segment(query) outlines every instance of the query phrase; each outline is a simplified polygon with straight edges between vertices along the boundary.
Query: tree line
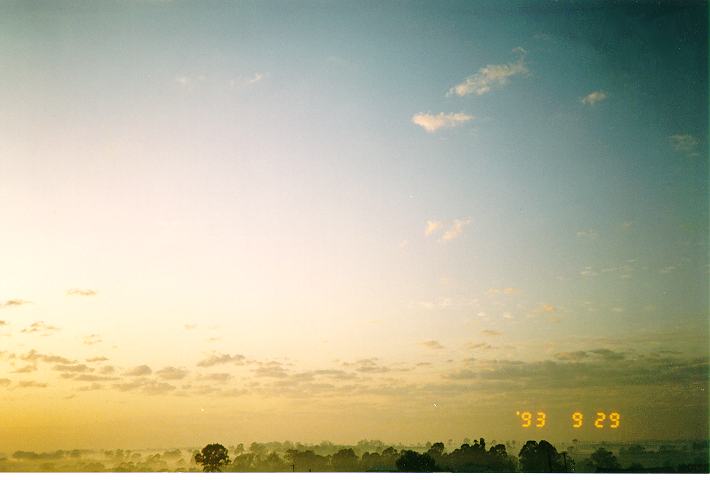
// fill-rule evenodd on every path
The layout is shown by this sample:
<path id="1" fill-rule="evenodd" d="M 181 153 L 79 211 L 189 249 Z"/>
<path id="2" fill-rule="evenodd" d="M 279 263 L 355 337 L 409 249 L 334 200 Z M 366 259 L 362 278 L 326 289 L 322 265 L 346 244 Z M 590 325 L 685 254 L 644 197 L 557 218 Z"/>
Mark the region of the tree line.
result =
<path id="1" fill-rule="evenodd" d="M 708 471 L 708 463 L 681 465 L 676 469 L 669 467 L 665 469 L 645 469 L 639 464 L 623 469 L 613 452 L 601 447 L 578 464 L 565 452 L 560 452 L 548 441 L 527 441 L 516 455 L 510 454 L 506 445 L 502 444 L 487 446 L 484 438 L 465 443 L 448 453 L 443 442 L 433 443 L 424 453 L 408 449 L 399 450 L 390 446 L 374 452 L 366 451 L 358 456 L 352 448 L 342 448 L 330 454 L 322 455 L 311 449 L 301 449 L 290 448 L 281 454 L 274 451 L 269 452 L 258 444 L 248 452 L 239 449 L 232 459 L 227 448 L 217 443 L 207 445 L 193 456 L 204 472 L 234 471 L 241 472 L 296 472 L 486 472 L 490 473 L 505 472 L 543 473 L 584 472 L 644 472 L 648 471 L 691 472 L 704 473 Z"/>

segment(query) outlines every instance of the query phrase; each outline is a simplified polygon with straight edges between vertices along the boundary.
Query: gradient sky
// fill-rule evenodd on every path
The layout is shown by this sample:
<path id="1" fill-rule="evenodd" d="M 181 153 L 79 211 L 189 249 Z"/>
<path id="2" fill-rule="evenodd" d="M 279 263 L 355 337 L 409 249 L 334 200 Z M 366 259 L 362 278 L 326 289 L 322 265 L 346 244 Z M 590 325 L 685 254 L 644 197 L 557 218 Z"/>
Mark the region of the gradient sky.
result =
<path id="1" fill-rule="evenodd" d="M 708 7 L 699 1 L 610 5 L 606 2 L 365 2 L 1 1 L 0 10 L 0 394 L 3 409 L 0 449 L 131 448 L 274 440 L 313 441 L 491 439 L 610 440 L 708 438 Z M 569 414 L 620 411 L 623 425 L 619 430 L 572 429 Z M 523 431 L 514 412 L 520 410 L 546 410 L 549 422 L 543 431 Z"/>

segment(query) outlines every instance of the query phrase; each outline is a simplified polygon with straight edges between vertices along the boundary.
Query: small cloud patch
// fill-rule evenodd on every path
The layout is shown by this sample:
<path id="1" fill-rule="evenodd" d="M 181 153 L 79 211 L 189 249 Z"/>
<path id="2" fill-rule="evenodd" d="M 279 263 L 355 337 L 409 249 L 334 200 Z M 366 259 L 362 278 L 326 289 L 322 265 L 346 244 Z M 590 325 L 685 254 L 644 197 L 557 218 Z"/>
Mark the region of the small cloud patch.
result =
<path id="1" fill-rule="evenodd" d="M 149 366 L 145 365 L 141 365 L 133 368 L 125 372 L 126 377 L 127 376 L 141 376 L 150 375 L 152 372 L 152 370 Z"/>
<path id="2" fill-rule="evenodd" d="M 30 326 L 26 328 L 21 331 L 23 333 L 37 333 L 43 336 L 46 336 L 51 334 L 58 330 L 58 328 L 41 321 L 37 322 L 33 322 Z"/>
<path id="3" fill-rule="evenodd" d="M 94 290 L 90 289 L 85 289 L 73 288 L 68 290 L 67 289 L 66 295 L 69 296 L 94 296 L 98 293 Z"/>
<path id="4" fill-rule="evenodd" d="M 31 302 L 27 300 L 16 298 L 12 299 L 10 299 L 4 302 L 5 303 L 0 303 L 0 308 L 15 307 L 31 304 L 33 302 Z"/>
<path id="5" fill-rule="evenodd" d="M 590 106 L 594 106 L 594 105 L 607 99 L 608 97 L 607 93 L 603 91 L 594 91 L 581 98 L 581 102 L 586 105 Z"/>
<path id="6" fill-rule="evenodd" d="M 518 59 L 514 62 L 503 64 L 490 64 L 478 70 L 478 72 L 466 78 L 464 81 L 450 89 L 447 95 L 456 95 L 461 97 L 473 94 L 480 96 L 488 93 L 495 89 L 501 88 L 509 83 L 510 79 L 515 76 L 527 74 L 528 70 L 525 64 L 525 56 L 527 52 L 522 47 L 518 47 L 512 51 L 518 54 Z"/>
<path id="7" fill-rule="evenodd" d="M 210 367 L 216 365 L 230 363 L 241 365 L 245 362 L 245 356 L 238 354 L 233 355 L 227 354 L 222 354 L 213 353 L 209 357 L 198 362 L 197 365 L 199 367 Z"/>
<path id="8" fill-rule="evenodd" d="M 444 346 L 439 342 L 435 340 L 430 340 L 422 342 L 420 344 L 425 347 L 433 350 L 437 350 L 444 349 Z"/>
<path id="9" fill-rule="evenodd" d="M 437 114 L 425 113 L 421 112 L 412 116 L 411 120 L 414 124 L 419 126 L 429 133 L 433 133 L 441 129 L 446 129 L 458 127 L 474 119 L 474 116 L 460 112 L 458 113 L 445 113 L 441 112 Z"/>
<path id="10" fill-rule="evenodd" d="M 674 150 L 678 152 L 683 153 L 689 156 L 698 156 L 697 149 L 699 144 L 699 140 L 692 135 L 685 133 L 671 135 L 669 139 Z"/>

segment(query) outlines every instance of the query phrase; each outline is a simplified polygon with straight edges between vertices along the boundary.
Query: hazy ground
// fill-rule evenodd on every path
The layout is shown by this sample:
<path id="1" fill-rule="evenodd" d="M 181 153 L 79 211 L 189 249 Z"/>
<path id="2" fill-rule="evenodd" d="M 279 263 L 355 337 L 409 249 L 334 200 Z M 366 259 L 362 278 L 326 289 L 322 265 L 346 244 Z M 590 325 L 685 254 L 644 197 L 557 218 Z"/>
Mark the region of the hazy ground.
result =
<path id="1" fill-rule="evenodd" d="M 0 452 L 0 472 L 50 472 L 75 471 L 94 472 L 109 471 L 138 472 L 161 471 L 202 471 L 194 460 L 194 455 L 201 446 L 150 450 L 130 450 L 126 449 L 106 450 L 60 450 L 48 452 L 30 452 L 26 451 Z M 577 471 L 584 471 L 584 463 L 594 451 L 601 447 L 614 452 L 622 467 L 627 468 L 635 463 L 647 468 L 670 467 L 686 464 L 706 464 L 708 460 L 708 443 L 701 441 L 678 441 L 674 442 L 645 442 L 633 443 L 561 442 L 555 445 L 559 452 L 566 452 L 577 466 Z M 285 459 L 286 452 L 293 449 L 301 451 L 311 450 L 317 455 L 328 457 L 343 449 L 351 448 L 360 459 L 365 452 L 381 452 L 389 446 L 377 441 L 362 441 L 355 445 L 338 445 L 328 442 L 317 444 L 304 444 L 289 442 L 280 442 L 227 445 L 232 460 L 241 455 L 253 454 L 257 460 L 250 471 L 291 471 L 291 465 Z M 391 445 L 399 451 L 409 449 L 425 453 L 431 444 L 413 445 Z M 517 456 L 521 445 L 515 442 L 506 442 L 506 449 L 511 456 Z M 275 452 L 281 461 L 277 467 L 273 467 L 266 459 Z M 460 445 L 452 442 L 446 445 L 446 451 L 452 451 Z M 234 471 L 238 468 L 231 465 L 225 469 Z"/>

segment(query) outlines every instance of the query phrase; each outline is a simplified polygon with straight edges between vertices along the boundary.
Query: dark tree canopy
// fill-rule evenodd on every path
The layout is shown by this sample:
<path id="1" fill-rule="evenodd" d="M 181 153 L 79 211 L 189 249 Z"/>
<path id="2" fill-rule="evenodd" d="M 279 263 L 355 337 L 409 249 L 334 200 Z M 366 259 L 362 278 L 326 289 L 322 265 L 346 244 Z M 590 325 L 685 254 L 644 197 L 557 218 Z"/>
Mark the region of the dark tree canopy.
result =
<path id="1" fill-rule="evenodd" d="M 552 444 L 544 440 L 537 442 L 530 440 L 525 443 L 519 454 L 520 464 L 523 472 L 530 473 L 555 472 L 565 472 L 564 460 Z"/>
<path id="2" fill-rule="evenodd" d="M 616 457 L 613 453 L 609 451 L 604 448 L 598 448 L 590 457 L 591 465 L 597 470 L 619 470 L 621 467 Z"/>
<path id="3" fill-rule="evenodd" d="M 397 470 L 404 472 L 433 472 L 438 470 L 438 469 L 434 460 L 428 453 L 421 454 L 411 450 L 405 450 L 396 462 Z"/>
<path id="4" fill-rule="evenodd" d="M 203 465 L 203 472 L 221 472 L 221 468 L 229 464 L 230 461 L 227 448 L 220 444 L 209 444 L 201 450 L 201 452 L 195 455 L 196 462 Z"/>

